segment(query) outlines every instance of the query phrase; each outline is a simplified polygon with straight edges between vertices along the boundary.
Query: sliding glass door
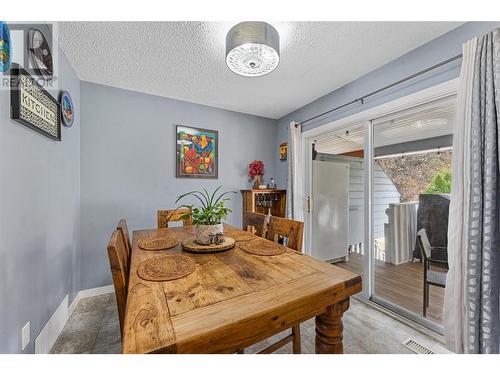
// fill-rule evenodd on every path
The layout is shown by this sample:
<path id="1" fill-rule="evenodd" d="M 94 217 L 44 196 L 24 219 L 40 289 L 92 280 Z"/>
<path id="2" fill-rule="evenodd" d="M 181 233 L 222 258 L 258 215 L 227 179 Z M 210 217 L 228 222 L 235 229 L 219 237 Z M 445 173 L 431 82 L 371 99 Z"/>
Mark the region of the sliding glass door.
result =
<path id="1" fill-rule="evenodd" d="M 455 118 L 455 97 L 429 103 L 371 121 L 372 147 L 372 171 L 370 184 L 372 197 L 371 214 L 371 299 L 437 331 L 442 331 L 444 290 L 447 268 L 447 242 L 448 212 L 451 184 L 452 129 Z"/>
<path id="2" fill-rule="evenodd" d="M 456 96 L 451 94 L 445 98 L 414 106 L 404 110 L 340 127 L 309 139 L 313 146 L 311 169 L 311 206 L 309 220 L 312 235 L 308 244 L 312 255 L 363 275 L 363 290 L 359 297 L 371 300 L 438 332 L 443 332 L 443 311 L 445 284 L 447 269 L 447 236 L 451 181 L 452 132 L 456 109 Z"/>

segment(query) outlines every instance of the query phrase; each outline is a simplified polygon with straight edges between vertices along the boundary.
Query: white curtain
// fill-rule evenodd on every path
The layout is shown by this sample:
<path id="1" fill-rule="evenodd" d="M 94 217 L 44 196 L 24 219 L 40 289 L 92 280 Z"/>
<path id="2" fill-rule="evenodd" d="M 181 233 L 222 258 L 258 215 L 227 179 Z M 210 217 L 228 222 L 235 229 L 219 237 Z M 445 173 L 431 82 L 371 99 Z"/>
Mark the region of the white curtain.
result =
<path id="1" fill-rule="evenodd" d="M 300 221 L 304 221 L 303 190 L 303 177 L 301 172 L 303 165 L 303 155 L 301 141 L 301 134 L 302 130 L 301 125 L 294 122 L 289 123 L 288 140 L 288 167 L 287 190 L 287 208 L 286 213 L 288 218 Z"/>
<path id="2" fill-rule="evenodd" d="M 444 324 L 447 348 L 457 353 L 463 353 L 466 346 L 466 315 L 465 292 L 466 262 L 469 231 L 470 189 L 471 183 L 470 155 L 471 139 L 471 114 L 475 56 L 477 45 L 477 37 L 463 45 L 463 57 L 461 69 L 457 102 L 457 116 L 453 131 L 452 187 L 449 218 L 448 235 L 448 254 L 449 270 L 446 283 L 444 307 Z"/>

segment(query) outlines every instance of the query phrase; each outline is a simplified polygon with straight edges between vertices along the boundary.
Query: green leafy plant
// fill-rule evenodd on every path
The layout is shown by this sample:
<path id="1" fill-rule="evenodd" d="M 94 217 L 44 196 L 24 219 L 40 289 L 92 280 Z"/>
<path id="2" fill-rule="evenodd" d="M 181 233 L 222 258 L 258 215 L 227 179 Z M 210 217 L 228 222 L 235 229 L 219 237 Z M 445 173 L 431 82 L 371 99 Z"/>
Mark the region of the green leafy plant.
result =
<path id="1" fill-rule="evenodd" d="M 434 175 L 430 183 L 424 192 L 427 194 L 446 194 L 451 193 L 451 170 L 447 169 L 440 172 Z"/>
<path id="2" fill-rule="evenodd" d="M 225 203 L 231 199 L 226 195 L 237 193 L 234 191 L 229 191 L 217 194 L 222 187 L 220 185 L 211 195 L 204 187 L 201 191 L 197 190 L 191 191 L 177 197 L 176 203 L 188 197 L 192 197 L 196 199 L 200 202 L 200 205 L 184 205 L 177 207 L 180 208 L 184 207 L 190 209 L 191 214 L 185 214 L 180 218 L 185 219 L 192 218 L 193 224 L 208 225 L 216 225 L 222 223 L 232 211 L 229 208 L 225 207 Z"/>

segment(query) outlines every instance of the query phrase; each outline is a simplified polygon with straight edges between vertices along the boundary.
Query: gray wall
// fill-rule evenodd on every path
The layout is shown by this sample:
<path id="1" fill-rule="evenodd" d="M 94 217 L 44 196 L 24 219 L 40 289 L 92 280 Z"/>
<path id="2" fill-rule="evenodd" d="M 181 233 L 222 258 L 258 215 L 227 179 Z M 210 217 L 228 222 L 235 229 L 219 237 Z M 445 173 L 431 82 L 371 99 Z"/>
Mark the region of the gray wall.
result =
<path id="1" fill-rule="evenodd" d="M 279 155 L 278 147 L 280 143 L 287 141 L 287 134 L 288 124 L 292 121 L 301 121 L 348 102 L 428 67 L 461 53 L 463 43 L 477 36 L 487 33 L 500 26 L 500 22 L 469 22 L 441 36 L 385 65 L 285 116 L 278 121 L 278 131 L 275 154 Z M 434 85 L 459 77 L 460 59 L 434 71 L 366 100 L 363 105 L 358 103 L 312 122 L 305 124 L 303 129 L 307 130 L 376 106 Z M 287 171 L 287 162 L 282 162 L 276 157 L 276 166 L 277 182 L 280 187 L 286 187 Z M 363 58 L 357 55 L 353 60 L 353 64 L 357 58 Z M 333 75 L 339 72 L 332 72 Z"/>
<path id="2" fill-rule="evenodd" d="M 130 230 L 156 227 L 156 209 L 175 207 L 175 196 L 192 189 L 206 188 L 210 190 L 222 184 L 225 190 L 238 190 L 230 205 L 233 210 L 228 222 L 237 226 L 241 226 L 242 204 L 239 190 L 251 187 L 246 175 L 248 163 L 255 159 L 262 159 L 266 167 L 266 179 L 274 175 L 274 167 L 276 132 L 276 121 L 268 119 L 135 92 L 82 82 L 81 93 L 82 97 L 81 174 L 82 289 L 91 288 L 111 283 L 106 247 L 111 232 L 119 219 L 123 217 L 128 220 Z M 200 179 L 175 179 L 175 128 L 176 124 L 219 130 L 219 176 L 218 180 Z"/>
<path id="3" fill-rule="evenodd" d="M 80 226 L 80 82 L 62 53 L 59 53 L 59 86 L 71 93 L 76 109 L 76 118 L 72 129 L 62 128 L 62 142 L 53 141 L 11 120 L 9 110 L 11 93 L 7 90 L 0 90 L 0 281 L 0 353 L 21 353 L 21 329 L 27 321 L 31 321 L 31 342 L 24 352 L 33 354 L 35 338 L 67 294 L 70 303 L 78 291 Z"/>

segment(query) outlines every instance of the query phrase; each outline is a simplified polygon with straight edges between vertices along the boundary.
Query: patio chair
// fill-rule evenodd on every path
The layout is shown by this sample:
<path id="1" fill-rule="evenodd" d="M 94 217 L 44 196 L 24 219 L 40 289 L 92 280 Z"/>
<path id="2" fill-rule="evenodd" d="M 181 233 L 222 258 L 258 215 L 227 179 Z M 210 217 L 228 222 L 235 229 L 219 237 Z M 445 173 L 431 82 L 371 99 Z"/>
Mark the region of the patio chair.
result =
<path id="1" fill-rule="evenodd" d="M 442 252 L 443 248 L 432 247 L 427 236 L 425 229 L 422 229 L 417 232 L 417 240 L 420 248 L 423 261 L 424 270 L 423 271 L 423 317 L 426 317 L 426 310 L 429 305 L 429 285 L 432 285 L 445 288 L 448 264 L 446 260 L 432 258 L 432 254 L 433 250 Z M 437 266 L 432 269 L 430 265 Z"/>

